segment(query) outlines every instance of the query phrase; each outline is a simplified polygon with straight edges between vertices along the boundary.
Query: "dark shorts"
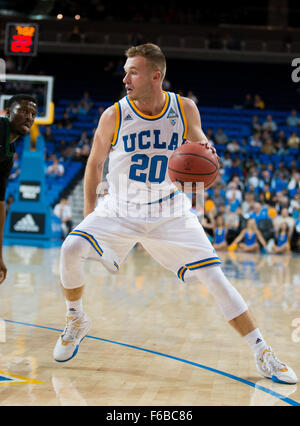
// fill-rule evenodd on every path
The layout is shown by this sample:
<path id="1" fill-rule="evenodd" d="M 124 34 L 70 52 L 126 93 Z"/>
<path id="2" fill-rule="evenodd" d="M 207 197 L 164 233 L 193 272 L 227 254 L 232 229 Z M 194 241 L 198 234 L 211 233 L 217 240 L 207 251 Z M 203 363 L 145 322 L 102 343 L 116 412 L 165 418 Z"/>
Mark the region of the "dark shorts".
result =
<path id="1" fill-rule="evenodd" d="M 13 163 L 12 159 L 7 160 L 1 161 L 0 162 L 0 201 L 4 201 L 5 199 L 5 193 L 8 180 L 8 178 L 12 169 L 13 165 Z"/>

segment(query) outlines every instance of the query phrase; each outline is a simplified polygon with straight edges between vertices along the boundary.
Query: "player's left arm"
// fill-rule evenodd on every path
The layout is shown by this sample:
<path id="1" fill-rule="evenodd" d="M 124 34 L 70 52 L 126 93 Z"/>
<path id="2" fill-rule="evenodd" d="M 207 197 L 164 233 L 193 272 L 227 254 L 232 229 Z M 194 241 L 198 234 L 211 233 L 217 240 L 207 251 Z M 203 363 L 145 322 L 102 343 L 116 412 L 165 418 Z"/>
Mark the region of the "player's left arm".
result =
<path id="1" fill-rule="evenodd" d="M 188 141 L 193 142 L 200 143 L 204 145 L 209 145 L 215 154 L 216 152 L 215 148 L 209 143 L 207 138 L 204 133 L 202 127 L 200 114 L 196 105 L 194 101 L 188 98 L 181 97 L 182 104 L 184 111 L 186 119 L 187 131 L 187 135 L 186 137 Z"/>

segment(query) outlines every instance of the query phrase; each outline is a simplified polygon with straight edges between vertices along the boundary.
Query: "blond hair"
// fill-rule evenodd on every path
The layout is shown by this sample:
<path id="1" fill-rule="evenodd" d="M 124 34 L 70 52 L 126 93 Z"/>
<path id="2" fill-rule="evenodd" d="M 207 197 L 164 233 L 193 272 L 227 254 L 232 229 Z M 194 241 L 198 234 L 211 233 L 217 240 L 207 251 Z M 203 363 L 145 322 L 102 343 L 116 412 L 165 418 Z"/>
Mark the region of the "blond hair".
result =
<path id="1" fill-rule="evenodd" d="M 161 74 L 161 81 L 163 81 L 165 77 L 166 71 L 166 60 L 164 55 L 160 47 L 152 43 L 147 43 L 137 46 L 133 46 L 126 50 L 125 54 L 127 58 L 135 57 L 136 56 L 140 56 L 145 57 L 150 64 L 153 70 L 158 70 Z"/>

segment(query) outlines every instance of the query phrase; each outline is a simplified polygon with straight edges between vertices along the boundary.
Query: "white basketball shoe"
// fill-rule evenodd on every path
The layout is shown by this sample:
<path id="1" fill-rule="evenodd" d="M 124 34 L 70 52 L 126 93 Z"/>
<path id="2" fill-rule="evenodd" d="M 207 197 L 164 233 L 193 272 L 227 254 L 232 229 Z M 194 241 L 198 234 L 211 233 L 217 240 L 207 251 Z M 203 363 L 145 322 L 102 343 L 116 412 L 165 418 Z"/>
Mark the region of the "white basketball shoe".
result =
<path id="1" fill-rule="evenodd" d="M 63 332 L 58 339 L 53 352 L 53 356 L 55 361 L 60 362 L 64 362 L 68 361 L 73 358 L 77 354 L 80 342 L 82 341 L 87 334 L 89 330 L 91 325 L 91 321 L 89 317 L 84 313 L 81 314 L 81 316 L 75 316 L 70 313 L 66 314 L 66 326 Z"/>
<path id="2" fill-rule="evenodd" d="M 277 359 L 273 352 L 271 347 L 269 347 L 262 352 L 263 353 L 256 354 L 255 358 L 256 362 L 257 371 L 264 377 L 272 380 L 275 382 L 285 384 L 296 384 L 298 380 L 296 375 L 294 371 L 284 363 Z"/>

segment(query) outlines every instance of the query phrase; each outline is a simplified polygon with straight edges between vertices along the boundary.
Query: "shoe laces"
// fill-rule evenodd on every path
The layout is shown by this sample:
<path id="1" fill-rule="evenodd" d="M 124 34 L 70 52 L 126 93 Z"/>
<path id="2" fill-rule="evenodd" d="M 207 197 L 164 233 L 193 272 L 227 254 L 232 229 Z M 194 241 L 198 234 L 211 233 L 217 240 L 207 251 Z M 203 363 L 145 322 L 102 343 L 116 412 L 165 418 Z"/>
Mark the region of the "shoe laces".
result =
<path id="1" fill-rule="evenodd" d="M 71 341 L 75 339 L 76 337 L 77 332 L 80 325 L 80 319 L 78 318 L 67 315 L 66 320 L 66 325 L 61 337 L 65 341 Z"/>
<path id="2" fill-rule="evenodd" d="M 277 372 L 283 369 L 283 368 L 287 368 L 285 364 L 280 361 L 275 355 L 271 348 L 269 347 L 263 352 L 262 356 L 262 360 L 264 363 L 265 368 L 266 368 L 269 373 L 276 372 Z"/>

